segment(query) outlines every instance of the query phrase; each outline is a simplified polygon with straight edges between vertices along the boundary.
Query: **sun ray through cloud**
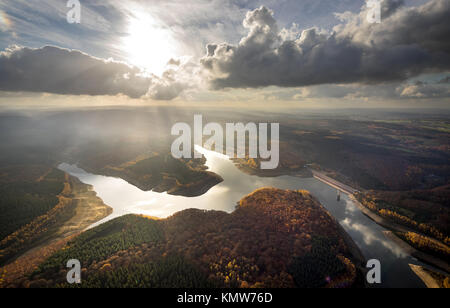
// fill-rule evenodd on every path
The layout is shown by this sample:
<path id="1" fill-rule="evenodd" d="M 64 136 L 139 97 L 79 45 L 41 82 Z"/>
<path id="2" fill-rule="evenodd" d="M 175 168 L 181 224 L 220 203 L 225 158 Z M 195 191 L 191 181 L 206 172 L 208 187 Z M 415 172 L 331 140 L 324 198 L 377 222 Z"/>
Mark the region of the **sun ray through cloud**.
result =
<path id="1" fill-rule="evenodd" d="M 122 41 L 122 49 L 125 51 L 128 62 L 149 72 L 159 75 L 163 72 L 169 60 L 175 56 L 175 52 L 176 46 L 169 29 L 159 22 L 148 13 L 136 12 L 128 19 L 127 34 Z"/>

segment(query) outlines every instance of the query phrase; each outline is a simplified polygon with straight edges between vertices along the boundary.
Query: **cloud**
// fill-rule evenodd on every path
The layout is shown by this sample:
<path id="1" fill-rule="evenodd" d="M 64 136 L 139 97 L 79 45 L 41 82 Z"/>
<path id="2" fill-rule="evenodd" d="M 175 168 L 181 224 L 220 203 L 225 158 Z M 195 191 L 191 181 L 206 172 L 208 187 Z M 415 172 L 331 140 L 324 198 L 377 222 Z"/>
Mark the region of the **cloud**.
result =
<path id="1" fill-rule="evenodd" d="M 81 24 L 71 24 L 67 23 L 66 15 L 69 10 L 67 6 L 67 0 L 52 0 L 38 1 L 16 0 L 1 0 L 0 8 L 10 20 L 13 25 L 8 33 L 0 34 L 0 49 L 4 49 L 13 44 L 35 47 L 50 45 L 58 46 L 66 48 L 82 50 L 90 54 L 94 54 L 99 57 L 108 58 L 112 56 L 118 59 L 117 48 L 120 42 L 118 38 L 123 32 L 125 16 L 123 11 L 116 10 L 112 1 L 103 1 L 99 0 L 81 1 L 82 7 Z"/>
<path id="2" fill-rule="evenodd" d="M 310 98 L 333 98 L 349 100 L 361 100 L 369 101 L 369 99 L 421 99 L 444 98 L 450 97 L 450 84 L 444 79 L 437 81 L 422 81 L 410 82 L 412 81 L 402 82 L 386 83 L 374 85 L 348 84 L 332 84 L 304 87 L 293 91 L 288 99 L 300 100 Z"/>
<path id="3" fill-rule="evenodd" d="M 184 57 L 177 59 L 171 59 L 161 77 L 154 77 L 152 84 L 147 94 L 148 97 L 157 100 L 172 100 L 181 96 L 187 100 L 191 94 L 200 91 L 204 90 L 208 87 L 204 83 L 202 68 L 197 61 L 189 57 Z"/>
<path id="4" fill-rule="evenodd" d="M 201 64 L 208 74 L 209 81 L 214 89 L 231 88 L 254 88 L 270 86 L 297 87 L 326 84 L 345 84 L 349 83 L 374 84 L 403 81 L 424 73 L 444 72 L 450 70 L 450 19 L 450 7 L 447 0 L 432 0 L 422 6 L 407 8 L 402 5 L 402 1 L 386 0 L 382 2 L 382 24 L 370 24 L 367 20 L 368 9 L 364 6 L 359 14 L 350 13 L 336 14 L 342 21 L 330 33 L 314 28 L 304 30 L 296 40 L 288 39 L 293 37 L 291 28 L 289 35 L 279 30 L 272 11 L 263 6 L 248 13 L 243 24 L 249 33 L 237 45 L 225 44 L 208 44 L 206 56 L 201 59 Z"/>
<path id="5" fill-rule="evenodd" d="M 0 91 L 21 92 L 43 92 L 78 95 L 112 95 L 123 94 L 130 97 L 157 100 L 172 100 L 176 98 L 235 96 L 240 101 L 248 92 L 205 91 L 207 85 L 213 89 L 234 88 L 268 88 L 260 91 L 281 92 L 269 96 L 284 99 L 326 98 L 395 97 L 400 98 L 443 97 L 446 87 L 433 84 L 419 86 L 411 83 L 401 83 L 412 77 L 427 73 L 447 72 L 450 68 L 450 43 L 447 38 L 450 34 L 449 7 L 444 0 L 431 0 L 427 4 L 413 8 L 404 7 L 401 0 L 385 0 L 382 4 L 382 24 L 369 24 L 366 19 L 367 8 L 363 7 L 359 13 L 348 12 L 337 14 L 339 24 L 330 32 L 317 27 L 303 30 L 303 22 L 286 26 L 287 7 L 300 7 L 306 9 L 309 5 L 295 1 L 280 2 L 267 0 L 263 3 L 277 7 L 277 21 L 273 12 L 264 6 L 249 12 L 247 7 L 256 3 L 252 0 L 247 2 L 233 1 L 224 6 L 222 1 L 195 0 L 196 11 L 181 9 L 182 0 L 157 1 L 158 5 L 142 6 L 152 16 L 171 31 L 183 47 L 180 52 L 193 56 L 170 59 L 162 76 L 143 74 L 140 69 L 122 62 L 97 58 L 90 55 L 125 59 L 117 44 L 127 20 L 140 6 L 125 5 L 119 1 L 111 1 L 107 5 L 98 0 L 88 4 L 83 19 L 81 35 L 67 35 L 66 31 L 76 31 L 64 23 L 66 7 L 55 0 L 47 2 L 47 6 L 40 9 L 37 17 L 31 19 L 32 6 L 26 1 L 6 1 L 12 6 L 0 5 L 0 9 L 9 10 L 11 16 L 18 16 L 19 8 L 23 7 L 21 18 L 13 18 L 23 36 L 27 29 L 41 28 L 40 33 L 30 32 L 30 37 L 48 37 L 71 41 L 61 45 L 69 46 L 81 36 L 80 44 L 87 53 L 55 47 L 32 48 L 14 47 L 0 51 Z M 116 47 L 104 46 L 104 40 L 99 41 L 106 51 L 97 53 L 88 41 L 97 42 L 96 37 L 102 37 Z M 199 61 L 198 47 L 206 41 L 219 40 L 233 43 L 207 44 L 206 55 Z M 329 0 L 322 0 L 326 5 L 315 4 L 308 9 L 316 11 L 328 6 Z M 64 26 L 60 37 L 49 30 L 61 28 L 57 22 L 60 18 Z M 50 8 L 59 13 L 55 16 L 44 12 Z M 292 87 L 287 90 L 268 86 Z M 31 20 L 31 24 L 24 24 L 24 20 Z M 39 46 L 33 39 L 31 46 Z"/>
<path id="6" fill-rule="evenodd" d="M 169 69 L 160 77 L 153 75 L 144 75 L 140 69 L 121 62 L 96 58 L 76 50 L 71 50 L 50 46 L 35 49 L 24 47 L 13 46 L 0 53 L 0 91 L 11 92 L 44 92 L 57 94 L 76 95 L 115 95 L 122 94 L 134 98 L 144 97 L 156 100 L 172 100 L 179 96 L 186 88 L 192 85 L 185 80 L 194 80 L 191 74 L 195 74 L 187 64 L 175 59 L 171 62 L 179 65 Z"/>
<path id="7" fill-rule="evenodd" d="M 105 58 L 113 57 L 119 60 L 127 60 L 127 52 L 123 50 L 122 39 L 128 34 L 126 29 L 132 19 L 140 14 L 148 15 L 148 19 L 154 20 L 158 27 L 167 31 L 178 45 L 174 50 L 174 56 L 190 55 L 200 59 L 204 54 L 204 46 L 210 42 L 237 42 L 245 33 L 241 22 L 247 11 L 263 4 L 273 8 L 277 13 L 277 19 L 283 25 L 295 22 L 302 28 L 318 25 L 329 28 L 337 23 L 331 13 L 345 9 L 354 11 L 359 8 L 361 0 L 305 0 L 228 0 L 189 0 L 189 9 L 186 9 L 186 0 L 154 0 L 150 1 L 134 0 L 123 1 L 119 0 L 96 0 L 82 1 L 82 24 L 73 25 L 66 23 L 67 0 L 50 0 L 40 1 L 18 0 L 1 0 L 0 8 L 14 25 L 14 33 L 1 33 L 0 38 L 0 50 L 14 44 L 34 47 L 53 45 L 73 49 L 81 50 L 95 56 Z M 2 22 L 0 16 L 0 31 Z"/>
<path id="8" fill-rule="evenodd" d="M 166 71 L 163 75 L 163 77 L 154 81 L 150 87 L 147 96 L 155 100 L 164 100 L 169 101 L 174 99 L 178 97 L 188 86 L 188 85 L 178 81 L 175 79 L 169 76 L 172 73 Z"/>
<path id="9" fill-rule="evenodd" d="M 59 94 L 86 95 L 112 95 L 123 94 L 136 99 L 146 94 L 151 83 L 151 79 L 141 76 L 141 71 L 122 62 L 109 61 L 92 57 L 84 53 L 77 51 L 48 46 L 37 49 L 15 46 L 0 53 L 0 91 L 45 92 Z"/>
<path id="10" fill-rule="evenodd" d="M 404 98 L 439 98 L 450 97 L 450 85 L 443 81 L 435 83 L 417 82 L 414 84 L 409 84 L 400 86 L 396 90 L 399 95 Z"/>

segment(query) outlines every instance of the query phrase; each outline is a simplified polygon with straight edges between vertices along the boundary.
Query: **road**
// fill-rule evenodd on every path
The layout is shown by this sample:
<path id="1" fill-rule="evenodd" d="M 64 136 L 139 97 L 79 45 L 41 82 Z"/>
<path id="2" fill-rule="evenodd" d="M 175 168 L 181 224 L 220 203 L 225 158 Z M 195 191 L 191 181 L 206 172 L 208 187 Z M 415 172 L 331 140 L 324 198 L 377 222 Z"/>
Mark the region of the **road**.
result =
<path id="1" fill-rule="evenodd" d="M 314 177 L 319 180 L 332 187 L 336 188 L 336 189 L 341 191 L 346 194 L 351 195 L 359 191 L 347 185 L 333 179 L 327 176 L 323 173 L 312 169 L 310 169 L 313 174 Z"/>

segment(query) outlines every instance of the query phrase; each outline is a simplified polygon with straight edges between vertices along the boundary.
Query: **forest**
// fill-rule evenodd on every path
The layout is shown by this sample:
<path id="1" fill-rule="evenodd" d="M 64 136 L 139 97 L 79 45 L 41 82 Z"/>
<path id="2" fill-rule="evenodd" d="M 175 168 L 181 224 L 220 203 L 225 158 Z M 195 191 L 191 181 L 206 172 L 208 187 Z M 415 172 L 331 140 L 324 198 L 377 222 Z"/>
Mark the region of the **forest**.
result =
<path id="1" fill-rule="evenodd" d="M 362 192 L 355 194 L 355 197 L 362 205 L 386 219 L 402 226 L 406 227 L 409 232 L 394 232 L 397 236 L 413 247 L 427 254 L 438 258 L 447 263 L 450 261 L 450 185 L 430 189 L 399 192 L 377 191 Z"/>
<path id="2" fill-rule="evenodd" d="M 385 120 L 372 120 L 375 116 L 353 116 L 354 119 L 320 116 L 305 118 L 293 119 L 285 124 L 281 130 L 281 142 L 286 142 L 284 153 L 294 153 L 307 163 L 313 163 L 322 171 L 327 172 L 329 176 L 360 190 L 399 191 L 407 191 L 421 189 L 429 189 L 450 184 L 450 150 L 448 146 L 449 134 L 447 120 L 441 120 L 435 117 L 426 118 L 407 114 L 397 114 L 383 114 L 380 118 Z M 297 165 L 295 159 L 285 165 Z"/>
<path id="3" fill-rule="evenodd" d="M 206 172 L 203 161 L 180 161 L 167 158 L 169 124 L 191 118 L 195 110 L 171 113 L 170 107 L 135 111 L 118 109 L 58 112 L 48 112 L 0 114 L 0 208 L 2 212 L 0 228 L 1 254 L 14 255 L 33 244 L 37 238 L 48 231 L 47 223 L 66 218 L 61 213 L 71 214 L 70 203 L 59 203 L 58 197 L 64 186 L 56 169 L 49 173 L 59 162 L 78 163 L 86 170 L 98 174 L 120 177 L 144 189 L 169 190 L 181 194 L 202 193 L 195 188 L 211 187 L 221 179 Z M 251 196 L 244 198 L 237 210 L 230 215 L 219 212 L 185 211 L 165 220 L 155 222 L 143 217 L 138 218 L 146 224 L 154 222 L 152 227 L 146 228 L 133 221 L 140 228 L 146 229 L 150 236 L 140 240 L 134 236 L 120 238 L 112 228 L 99 236 L 102 240 L 88 238 L 64 248 L 77 250 L 85 246 L 93 252 L 78 255 L 88 261 L 83 266 L 87 280 L 103 267 L 134 272 L 133 264 L 143 264 L 150 269 L 158 262 L 172 262 L 170 258 L 180 258 L 206 275 L 211 283 L 228 286 L 302 286 L 301 273 L 321 278 L 324 273 L 297 266 L 321 250 L 312 244 L 317 238 L 330 237 L 334 242 L 322 244 L 332 254 L 323 258 L 332 264 L 335 272 L 327 274 L 324 286 L 353 285 L 356 262 L 348 253 L 339 231 L 324 211 L 315 208 L 306 193 L 298 192 L 284 196 L 275 191 L 258 193 L 254 202 Z M 315 114 L 294 115 L 261 114 L 261 120 L 282 123 L 280 146 L 282 151 L 280 169 L 267 176 L 301 173 L 303 163 L 328 173 L 332 177 L 361 190 L 374 189 L 363 196 L 362 203 L 384 217 L 448 244 L 449 230 L 449 168 L 448 125 L 437 118 L 414 120 L 414 116 L 399 114 L 383 115 L 383 121 L 376 121 L 370 116 L 342 116 Z M 60 251 L 45 263 L 45 270 L 27 278 L 28 283 L 39 281 L 45 286 L 51 285 L 63 277 L 60 272 L 66 270 L 62 261 L 66 256 Z M 205 111 L 209 121 L 226 122 L 230 119 L 243 122 L 258 121 L 258 113 Z M 240 162 L 258 176 L 258 161 Z M 280 207 L 269 197 L 272 193 L 285 202 Z M 133 234 L 133 228 L 126 227 L 127 216 L 116 220 Z M 163 236 L 160 241 L 154 240 L 155 233 Z M 389 121 L 389 117 L 409 119 Z M 102 246 L 103 238 L 111 247 Z M 342 273 L 344 263 L 347 274 Z"/>
<path id="4" fill-rule="evenodd" d="M 427 190 L 419 190 L 403 192 L 392 192 L 370 191 L 356 194 L 355 197 L 360 203 L 371 210 L 388 219 L 417 231 L 437 239 L 448 245 L 450 244 L 450 185 Z"/>
<path id="5" fill-rule="evenodd" d="M 332 241 L 327 238 L 314 236 L 312 239 L 312 246 L 310 251 L 303 256 L 299 257 L 295 257 L 290 266 L 289 270 L 297 286 L 301 288 L 311 288 L 321 287 L 324 282 L 324 276 L 327 281 L 333 281 L 341 275 L 346 273 L 348 269 L 345 263 L 338 256 L 334 250 L 329 250 L 328 248 L 333 246 Z M 330 272 L 334 274 L 334 276 L 330 276 Z"/>
<path id="6" fill-rule="evenodd" d="M 213 288 L 217 286 L 209 281 L 207 275 L 201 271 L 182 257 L 170 256 L 172 257 L 163 257 L 158 260 L 153 261 L 143 264 L 135 264 L 115 269 L 106 266 L 96 273 L 89 276 L 87 280 L 81 285 L 72 285 L 69 287 L 78 288 L 171 288 Z M 67 284 L 58 284 L 56 288 L 68 288 Z"/>
<path id="7" fill-rule="evenodd" d="M 65 263 L 70 259 L 74 259 L 83 260 L 84 265 L 88 265 L 97 260 L 103 260 L 119 251 L 125 250 L 131 247 L 145 243 L 156 243 L 162 239 L 162 231 L 157 222 L 136 216 L 131 215 L 122 220 L 114 220 L 106 223 L 94 229 L 83 233 L 72 242 L 68 243 L 68 247 L 60 251 L 39 266 L 36 275 L 42 272 L 51 273 L 56 273 L 60 270 L 60 265 Z"/>
<path id="8" fill-rule="evenodd" d="M 64 185 L 64 173 L 56 169 L 52 169 L 43 179 L 39 180 L 27 181 L 8 182 L 0 184 L 0 210 L 2 214 L 0 217 L 0 240 L 32 221 L 34 219 L 46 213 L 58 204 L 58 200 L 57 195 L 62 192 Z"/>
<path id="9" fill-rule="evenodd" d="M 161 154 L 157 153 L 153 153 L 151 157 L 127 163 L 125 168 L 118 167 L 106 169 L 105 172 L 119 176 L 126 179 L 136 186 L 148 191 L 153 190 L 159 192 L 167 192 L 174 195 L 194 196 L 198 196 L 224 180 L 218 175 L 206 171 L 204 164 L 206 162 L 205 158 L 199 159 L 174 159 L 170 153 Z"/>
<path id="10" fill-rule="evenodd" d="M 128 215 L 113 220 L 80 235 L 42 264 L 22 285 L 26 287 L 72 287 L 65 282 L 67 259 L 78 258 L 82 264 L 83 287 L 128 286 L 132 287 L 155 286 L 186 287 L 199 286 L 236 287 L 346 287 L 357 286 L 360 282 L 360 261 L 352 256 L 336 222 L 322 206 L 306 191 L 288 191 L 266 188 L 257 191 L 242 199 L 234 213 L 230 214 L 214 211 L 186 210 L 164 220 L 156 220 L 142 216 Z M 317 273 L 317 266 L 325 262 L 329 264 Z"/>
<path id="11" fill-rule="evenodd" d="M 441 259 L 448 263 L 449 265 L 450 261 L 450 248 L 446 245 L 430 238 L 413 232 L 396 232 L 395 234 L 402 239 L 412 246 L 423 252 Z"/>
<path id="12" fill-rule="evenodd" d="M 1 232 L 0 243 L 0 266 L 36 243 L 51 232 L 61 223 L 74 215 L 74 204 L 67 198 L 62 195 L 67 187 L 66 176 L 64 172 L 51 168 L 39 178 L 27 181 L 8 182 L 0 186 L 0 208 L 2 212 L 0 219 L 0 228 Z"/>

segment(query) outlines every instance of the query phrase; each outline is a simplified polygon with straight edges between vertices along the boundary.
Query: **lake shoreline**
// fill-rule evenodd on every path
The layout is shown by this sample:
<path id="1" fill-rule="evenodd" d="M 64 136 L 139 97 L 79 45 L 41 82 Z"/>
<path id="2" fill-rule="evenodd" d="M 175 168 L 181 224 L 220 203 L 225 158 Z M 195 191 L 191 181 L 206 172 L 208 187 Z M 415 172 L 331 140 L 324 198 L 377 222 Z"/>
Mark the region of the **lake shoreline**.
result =
<path id="1" fill-rule="evenodd" d="M 230 160 L 206 149 L 199 149 L 207 158 L 207 166 L 210 170 L 224 178 L 224 182 L 214 187 L 205 195 L 195 198 L 177 197 L 151 192 L 144 192 L 123 180 L 88 173 L 80 168 L 66 164 L 61 169 L 76 176 L 85 183 L 92 184 L 101 198 L 113 207 L 115 214 L 111 215 L 110 219 L 127 214 L 138 214 L 146 216 L 165 218 L 183 210 L 193 208 L 207 211 L 211 210 L 232 213 L 235 209 L 235 205 L 241 198 L 257 189 L 265 187 L 273 187 L 289 190 L 309 190 L 340 224 L 357 247 L 358 248 L 351 253 L 364 263 L 362 256 L 368 259 L 384 260 L 386 268 L 399 262 L 398 275 L 390 276 L 389 281 L 386 285 L 400 287 L 406 285 L 414 287 L 426 287 L 407 264 L 416 262 L 407 254 L 396 244 L 385 237 L 378 223 L 366 215 L 365 210 L 361 210 L 355 202 L 345 194 L 341 197 L 341 202 L 336 202 L 336 191 L 328 184 L 314 177 L 305 178 L 285 176 L 270 178 L 263 178 L 244 173 Z M 410 258 L 407 262 L 400 261 L 405 257 Z M 102 220 L 99 224 L 106 222 L 108 220 Z M 366 265 L 362 263 L 363 271 Z M 388 277 L 390 273 L 385 273 Z M 408 279 L 405 284 L 404 279 Z"/>
<path id="2" fill-rule="evenodd" d="M 412 256 L 426 263 L 442 270 L 448 273 L 450 272 L 450 268 L 447 263 L 435 257 L 418 250 L 412 246 L 407 243 L 397 236 L 391 231 L 385 231 L 385 234 L 388 238 L 397 243 L 400 247 L 406 251 Z"/>
<path id="3" fill-rule="evenodd" d="M 99 221 L 112 214 L 112 208 L 107 205 L 99 198 L 94 190 L 93 186 L 83 183 L 77 178 L 66 173 L 67 177 L 66 187 L 59 197 L 60 198 L 68 199 L 75 205 L 75 215 L 60 225 L 55 227 L 54 231 L 37 242 L 5 265 L 0 270 L 6 270 L 5 281 L 3 285 L 0 285 L 0 288 L 13 284 L 30 273 L 49 256 L 63 247 L 71 240 L 86 230 L 91 224 Z"/>
<path id="4" fill-rule="evenodd" d="M 427 288 L 438 289 L 440 288 L 438 281 L 435 279 L 429 274 L 428 274 L 422 266 L 418 266 L 411 264 L 410 265 L 410 266 L 413 272 L 424 282 L 427 287 Z"/>
<path id="5" fill-rule="evenodd" d="M 418 250 L 406 242 L 394 235 L 392 231 L 397 232 L 416 232 L 414 230 L 390 221 L 385 218 L 378 215 L 364 206 L 354 197 L 353 192 L 358 191 L 350 187 L 346 188 L 348 185 L 341 183 L 338 181 L 333 179 L 333 183 L 331 183 L 325 178 L 318 176 L 314 172 L 315 178 L 332 187 L 338 189 L 349 196 L 352 201 L 360 210 L 363 214 L 376 223 L 391 231 L 383 232 L 387 237 L 393 241 L 406 252 L 411 256 L 416 258 L 428 264 L 450 273 L 450 267 L 442 260 L 434 257 L 428 254 Z"/>

